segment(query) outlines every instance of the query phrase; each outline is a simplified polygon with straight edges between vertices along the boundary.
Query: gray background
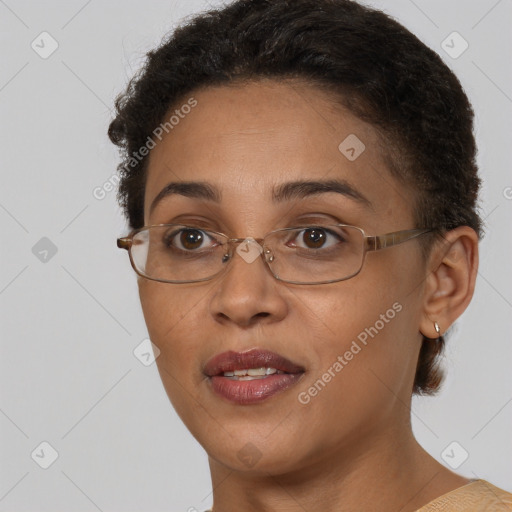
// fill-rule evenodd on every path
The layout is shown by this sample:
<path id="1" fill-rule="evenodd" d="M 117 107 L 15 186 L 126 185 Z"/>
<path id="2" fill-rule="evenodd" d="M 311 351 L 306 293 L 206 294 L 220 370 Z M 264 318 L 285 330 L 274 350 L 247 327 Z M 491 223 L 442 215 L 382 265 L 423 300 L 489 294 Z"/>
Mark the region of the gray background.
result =
<path id="1" fill-rule="evenodd" d="M 111 190 L 99 201 L 92 193 L 114 174 L 118 155 L 105 136 L 114 98 L 141 64 L 144 56 L 183 16 L 204 9 L 206 1 L 48 1 L 0 0 L 0 98 L 2 187 L 0 193 L 1 253 L 0 292 L 2 352 L 0 382 L 1 475 L 0 486 L 0 511 L 186 511 L 190 506 L 202 511 L 211 504 L 211 489 L 206 455 L 177 418 L 163 390 L 155 365 L 145 366 L 132 352 L 148 336 L 138 302 L 136 283 L 125 252 L 115 248 L 115 237 L 127 231 Z M 391 13 L 441 55 L 459 76 L 475 107 L 480 166 L 483 178 L 482 209 L 488 231 L 481 245 L 481 262 L 475 298 L 450 339 L 445 364 L 449 376 L 439 397 L 414 399 L 412 413 L 414 431 L 422 444 L 437 460 L 452 441 L 459 443 L 450 454 L 460 461 L 463 448 L 470 456 L 456 471 L 471 478 L 484 478 L 512 492 L 512 460 L 511 319 L 512 315 L 510 222 L 512 206 L 511 145 L 512 77 L 510 56 L 512 0 L 449 1 L 445 0 L 376 0 L 369 2 Z M 449 57 L 440 44 L 455 30 L 470 44 L 458 58 Z M 58 49 L 45 60 L 31 48 L 32 40 L 49 50 L 50 39 L 41 44 L 39 34 L 46 30 L 58 43 Z M 47 470 L 39 466 L 51 461 L 51 450 L 41 442 L 47 441 L 59 455 Z M 461 49 L 460 42 L 448 38 L 452 53 Z"/>

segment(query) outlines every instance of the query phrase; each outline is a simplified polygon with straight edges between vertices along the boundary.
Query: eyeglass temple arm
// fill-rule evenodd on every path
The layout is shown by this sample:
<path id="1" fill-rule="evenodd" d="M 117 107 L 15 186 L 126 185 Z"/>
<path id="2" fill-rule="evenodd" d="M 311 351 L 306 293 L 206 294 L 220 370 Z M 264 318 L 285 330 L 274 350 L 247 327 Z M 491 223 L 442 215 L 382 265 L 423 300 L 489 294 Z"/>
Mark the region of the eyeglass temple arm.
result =
<path id="1" fill-rule="evenodd" d="M 125 237 L 121 238 L 118 238 L 117 241 L 117 247 L 122 249 L 129 250 L 132 244 L 132 242 L 131 238 Z"/>
<path id="2" fill-rule="evenodd" d="M 421 235 L 433 231 L 430 229 L 413 229 L 411 230 L 407 230 L 394 232 L 382 235 L 372 236 L 367 236 L 365 239 L 365 247 L 367 251 L 375 251 L 396 245 L 417 237 Z"/>

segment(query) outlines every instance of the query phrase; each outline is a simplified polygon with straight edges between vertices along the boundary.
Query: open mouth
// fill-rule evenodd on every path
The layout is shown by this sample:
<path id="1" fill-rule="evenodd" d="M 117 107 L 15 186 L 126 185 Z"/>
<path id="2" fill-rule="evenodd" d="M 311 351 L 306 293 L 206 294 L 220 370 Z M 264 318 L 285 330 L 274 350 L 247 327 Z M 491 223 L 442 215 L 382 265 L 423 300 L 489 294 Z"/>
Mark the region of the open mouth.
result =
<path id="1" fill-rule="evenodd" d="M 226 399 L 237 404 L 251 404 L 263 401 L 295 384 L 305 372 L 304 368 L 292 362 L 280 355 L 266 350 L 255 349 L 245 352 L 236 352 L 230 351 L 222 353 L 210 359 L 204 368 L 204 373 L 209 377 L 209 381 L 214 392 Z"/>
<path id="2" fill-rule="evenodd" d="M 266 367 L 268 368 L 263 367 L 261 368 L 255 368 L 239 370 L 229 371 L 225 371 L 222 375 L 227 378 L 234 380 L 253 380 L 260 379 L 264 378 L 269 375 L 280 374 L 287 373 L 280 370 L 274 368 Z"/>

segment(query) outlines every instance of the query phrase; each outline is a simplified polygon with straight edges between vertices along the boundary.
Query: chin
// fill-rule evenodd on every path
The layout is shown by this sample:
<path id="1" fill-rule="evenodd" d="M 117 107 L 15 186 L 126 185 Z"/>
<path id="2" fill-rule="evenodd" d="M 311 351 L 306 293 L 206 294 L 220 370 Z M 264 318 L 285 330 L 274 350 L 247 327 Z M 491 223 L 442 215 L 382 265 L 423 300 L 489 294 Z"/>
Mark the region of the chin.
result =
<path id="1" fill-rule="evenodd" d="M 250 441 L 246 441 L 240 448 L 233 446 L 231 450 L 221 451 L 218 447 L 211 451 L 207 450 L 208 455 L 211 460 L 228 468 L 232 471 L 254 475 L 258 475 L 267 476 L 272 475 L 276 476 L 289 473 L 297 469 L 300 464 L 295 458 L 290 458 L 291 453 L 295 454 L 296 447 L 290 446 L 286 447 L 282 446 L 278 449 L 272 446 L 267 446 L 260 447 Z"/>

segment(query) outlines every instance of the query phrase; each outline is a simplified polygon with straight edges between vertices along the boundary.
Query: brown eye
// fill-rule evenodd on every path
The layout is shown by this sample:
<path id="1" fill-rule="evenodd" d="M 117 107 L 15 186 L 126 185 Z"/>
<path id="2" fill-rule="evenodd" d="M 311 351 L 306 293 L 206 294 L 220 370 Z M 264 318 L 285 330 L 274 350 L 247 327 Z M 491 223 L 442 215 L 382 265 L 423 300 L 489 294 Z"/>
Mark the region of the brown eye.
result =
<path id="1" fill-rule="evenodd" d="M 199 248 L 204 241 L 204 237 L 202 232 L 198 230 L 193 230 L 190 229 L 186 230 L 182 230 L 179 238 L 181 244 L 184 249 L 191 250 Z"/>
<path id="2" fill-rule="evenodd" d="M 195 251 L 202 249 L 211 248 L 213 240 L 207 233 L 202 230 L 191 228 L 183 228 L 181 229 L 172 231 L 164 236 L 162 241 L 165 247 L 169 249 L 177 249 L 183 251 Z"/>
<path id="3" fill-rule="evenodd" d="M 306 247 L 314 249 L 321 248 L 325 243 L 327 238 L 325 230 L 314 228 L 304 230 L 303 238 L 303 242 Z"/>
<path id="4" fill-rule="evenodd" d="M 340 246 L 348 241 L 345 234 L 342 232 L 338 232 L 333 229 L 329 229 L 319 226 L 309 226 L 302 229 L 297 229 L 292 236 L 286 243 L 287 246 L 294 247 L 298 249 L 314 251 L 320 253 L 319 251 L 331 249 L 337 246 L 342 247 Z"/>

